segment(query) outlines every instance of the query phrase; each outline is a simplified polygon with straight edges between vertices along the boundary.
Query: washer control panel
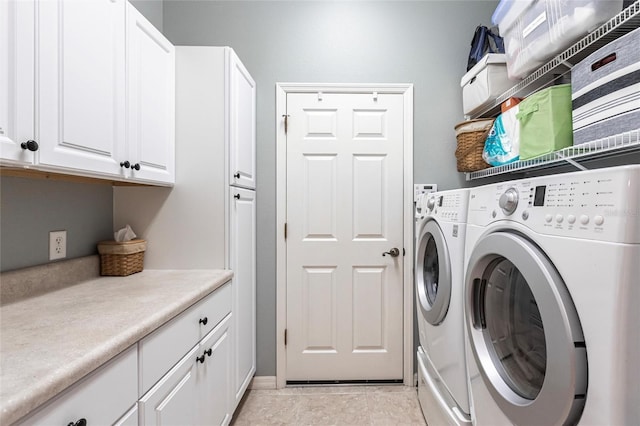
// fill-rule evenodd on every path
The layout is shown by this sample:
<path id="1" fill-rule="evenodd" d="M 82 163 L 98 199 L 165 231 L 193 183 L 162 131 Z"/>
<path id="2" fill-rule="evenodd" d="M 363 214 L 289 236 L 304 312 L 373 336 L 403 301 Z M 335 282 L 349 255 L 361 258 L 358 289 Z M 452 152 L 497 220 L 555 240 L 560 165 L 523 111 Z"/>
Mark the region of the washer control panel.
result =
<path id="1" fill-rule="evenodd" d="M 518 222 L 540 233 L 598 239 L 611 241 L 640 243 L 640 165 L 634 165 L 526 179 L 495 184 L 471 189 L 469 204 L 469 214 L 468 223 L 484 225 L 500 220 L 510 220 Z"/>

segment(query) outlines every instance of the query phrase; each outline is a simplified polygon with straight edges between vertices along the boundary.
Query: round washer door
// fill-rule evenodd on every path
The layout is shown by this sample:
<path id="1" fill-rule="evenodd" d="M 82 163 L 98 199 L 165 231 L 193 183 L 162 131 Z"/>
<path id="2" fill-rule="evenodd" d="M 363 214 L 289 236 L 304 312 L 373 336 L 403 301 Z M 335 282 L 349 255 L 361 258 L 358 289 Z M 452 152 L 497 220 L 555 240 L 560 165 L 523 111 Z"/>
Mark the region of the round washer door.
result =
<path id="1" fill-rule="evenodd" d="M 583 335 L 575 307 L 563 281 L 551 262 L 539 248 L 521 235 L 507 232 L 495 232 L 481 238 L 473 249 L 469 261 L 465 285 L 465 314 L 472 351 L 484 382 L 496 403 L 515 425 L 538 424 L 576 424 L 584 407 L 587 385 L 587 358 Z"/>
<path id="2" fill-rule="evenodd" d="M 449 306 L 451 295 L 451 268 L 449 252 L 441 229 L 434 220 L 428 220 L 424 225 L 418 237 L 417 246 L 416 264 L 415 268 L 416 280 L 417 303 L 424 318 L 432 325 L 439 325 L 446 316 Z"/>

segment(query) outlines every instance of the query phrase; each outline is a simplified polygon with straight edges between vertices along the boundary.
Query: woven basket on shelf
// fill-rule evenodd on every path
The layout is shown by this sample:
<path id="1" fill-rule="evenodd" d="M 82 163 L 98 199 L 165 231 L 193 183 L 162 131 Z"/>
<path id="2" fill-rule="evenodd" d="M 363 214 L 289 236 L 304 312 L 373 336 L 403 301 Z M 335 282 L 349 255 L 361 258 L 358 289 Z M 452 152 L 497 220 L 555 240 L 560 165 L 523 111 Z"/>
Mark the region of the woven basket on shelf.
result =
<path id="1" fill-rule="evenodd" d="M 101 260 L 101 275 L 106 276 L 127 276 L 139 272 L 143 270 L 144 253 L 146 249 L 146 241 L 141 239 L 135 239 L 127 242 L 103 241 L 98 244 L 98 250 Z"/>
<path id="2" fill-rule="evenodd" d="M 455 127 L 457 142 L 457 147 L 455 153 L 457 161 L 457 170 L 460 172 L 471 172 L 484 169 L 489 166 L 482 157 L 485 141 L 491 129 L 494 119 L 491 118 L 487 119 L 478 119 L 465 121 L 458 124 Z"/>

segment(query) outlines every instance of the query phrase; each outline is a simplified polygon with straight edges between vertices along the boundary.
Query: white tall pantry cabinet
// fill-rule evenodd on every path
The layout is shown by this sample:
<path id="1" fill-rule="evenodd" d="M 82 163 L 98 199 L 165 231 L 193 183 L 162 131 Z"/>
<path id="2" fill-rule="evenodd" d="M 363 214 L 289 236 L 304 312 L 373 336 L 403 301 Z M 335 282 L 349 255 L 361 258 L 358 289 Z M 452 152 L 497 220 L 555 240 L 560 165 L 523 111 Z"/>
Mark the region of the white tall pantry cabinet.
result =
<path id="1" fill-rule="evenodd" d="M 233 412 L 255 372 L 256 250 L 255 137 L 256 90 L 255 83 L 232 49 L 227 47 L 186 47 L 176 47 L 176 155 L 175 184 L 173 188 L 114 187 L 114 227 L 118 229 L 129 223 L 136 233 L 148 241 L 144 268 L 149 269 L 197 269 L 228 268 L 234 271 L 232 286 L 232 323 L 230 327 L 234 356 L 229 413 Z"/>

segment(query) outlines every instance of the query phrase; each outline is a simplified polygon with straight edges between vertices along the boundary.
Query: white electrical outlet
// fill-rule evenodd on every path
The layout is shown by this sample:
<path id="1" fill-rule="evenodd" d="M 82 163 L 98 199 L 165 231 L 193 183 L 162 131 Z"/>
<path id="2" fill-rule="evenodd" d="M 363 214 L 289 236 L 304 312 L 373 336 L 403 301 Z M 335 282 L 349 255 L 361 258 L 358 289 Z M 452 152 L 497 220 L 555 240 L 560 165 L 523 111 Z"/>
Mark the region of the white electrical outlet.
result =
<path id="1" fill-rule="evenodd" d="M 49 259 L 52 260 L 61 259 L 66 257 L 67 235 L 66 230 L 61 231 L 51 231 L 49 234 Z"/>

